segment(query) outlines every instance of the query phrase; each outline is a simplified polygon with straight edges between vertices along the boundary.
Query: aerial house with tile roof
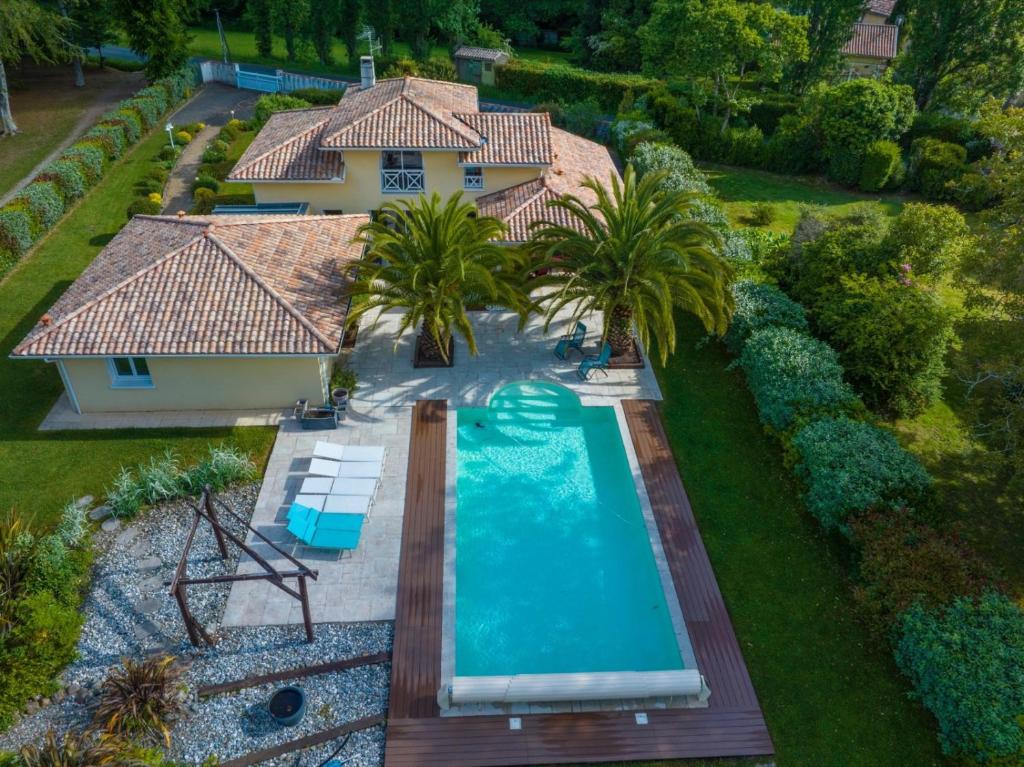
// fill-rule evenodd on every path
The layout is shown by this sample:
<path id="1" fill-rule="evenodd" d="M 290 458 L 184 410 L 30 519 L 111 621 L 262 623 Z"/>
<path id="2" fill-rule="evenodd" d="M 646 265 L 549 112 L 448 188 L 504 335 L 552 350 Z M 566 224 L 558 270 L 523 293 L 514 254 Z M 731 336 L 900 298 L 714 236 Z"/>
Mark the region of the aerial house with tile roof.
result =
<path id="1" fill-rule="evenodd" d="M 860 20 L 853 25 L 850 38 L 842 50 L 846 65 L 845 70 L 848 77 L 881 77 L 899 53 L 900 47 L 900 23 L 890 23 L 897 0 L 866 0 Z"/>
<path id="2" fill-rule="evenodd" d="M 153 411 L 281 409 L 301 398 L 316 403 L 325 401 L 332 365 L 340 350 L 347 307 L 342 301 L 346 263 L 359 257 L 363 246 L 355 241 L 358 227 L 369 220 L 367 215 L 329 216 L 134 216 L 12 352 L 12 358 L 41 359 L 57 364 L 71 407 L 78 413 Z"/>
<path id="3" fill-rule="evenodd" d="M 546 200 L 570 192 L 588 196 L 579 184 L 587 174 L 605 181 L 616 169 L 606 147 L 552 126 L 547 113 L 489 113 L 480 111 L 475 86 L 410 77 L 375 80 L 372 58 L 364 57 L 361 83 L 350 87 L 336 106 L 283 111 L 273 115 L 230 173 L 229 180 L 252 184 L 257 203 L 307 203 L 312 213 L 373 213 L 386 202 L 436 192 L 445 198 L 457 192 L 476 201 L 481 211 L 501 217 L 510 226 L 512 242 L 525 239 L 530 224 L 544 213 Z"/>

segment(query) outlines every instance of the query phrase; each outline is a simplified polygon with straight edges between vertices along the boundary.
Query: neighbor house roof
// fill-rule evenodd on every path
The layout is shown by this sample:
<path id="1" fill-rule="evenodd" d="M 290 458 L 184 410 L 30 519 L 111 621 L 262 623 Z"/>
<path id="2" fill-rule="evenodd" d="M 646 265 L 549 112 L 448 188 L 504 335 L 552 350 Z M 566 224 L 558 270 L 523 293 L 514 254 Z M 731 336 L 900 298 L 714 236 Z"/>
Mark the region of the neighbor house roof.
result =
<path id="1" fill-rule="evenodd" d="M 364 215 L 338 216 L 134 216 L 13 351 L 11 356 L 32 357 L 199 355 L 334 354 L 339 349 L 346 312 L 341 299 L 346 282 L 344 265 L 360 256 L 362 245 L 354 241 L 358 227 L 370 219 Z"/>
<path id="2" fill-rule="evenodd" d="M 460 162 L 477 165 L 550 165 L 552 161 L 551 128 L 549 113 L 488 113 L 458 114 L 458 118 L 468 124 L 482 136 L 485 143 L 480 149 L 460 153 Z"/>
<path id="3" fill-rule="evenodd" d="M 455 58 L 463 58 L 496 62 L 501 63 L 508 61 L 509 57 L 507 53 L 500 49 L 488 48 L 464 45 L 459 47 L 452 56 Z"/>
<path id="4" fill-rule="evenodd" d="M 848 55 L 891 60 L 897 55 L 899 26 L 887 24 L 875 24 L 855 23 L 853 29 L 853 35 L 842 50 L 843 54 Z"/>
<path id="5" fill-rule="evenodd" d="M 606 147 L 552 126 L 550 132 L 552 151 L 552 166 L 544 171 L 542 177 L 476 199 L 479 214 L 499 218 L 508 225 L 507 242 L 526 242 L 534 223 L 544 220 L 567 226 L 578 226 L 577 222 L 562 209 L 549 207 L 549 202 L 569 194 L 577 195 L 587 206 L 596 202 L 596 193 L 582 186 L 584 179 L 589 176 L 606 185 L 610 183 L 611 175 L 619 173 Z"/>
<path id="6" fill-rule="evenodd" d="M 344 177 L 344 163 L 342 153 L 321 151 L 319 147 L 323 133 L 333 113 L 333 107 L 283 111 L 273 114 L 235 165 L 229 176 L 230 180 L 327 180 Z"/>
<path id="7" fill-rule="evenodd" d="M 869 12 L 884 16 L 887 20 L 892 14 L 897 0 L 866 0 L 865 9 Z"/>
<path id="8" fill-rule="evenodd" d="M 472 149 L 481 146 L 482 139 L 479 133 L 457 117 L 455 113 L 474 113 L 478 111 L 477 92 L 475 86 L 409 77 L 377 81 L 372 87 L 350 86 L 337 106 L 332 109 L 332 114 L 321 141 L 321 146 L 330 149 L 363 148 L 451 149 Z"/>

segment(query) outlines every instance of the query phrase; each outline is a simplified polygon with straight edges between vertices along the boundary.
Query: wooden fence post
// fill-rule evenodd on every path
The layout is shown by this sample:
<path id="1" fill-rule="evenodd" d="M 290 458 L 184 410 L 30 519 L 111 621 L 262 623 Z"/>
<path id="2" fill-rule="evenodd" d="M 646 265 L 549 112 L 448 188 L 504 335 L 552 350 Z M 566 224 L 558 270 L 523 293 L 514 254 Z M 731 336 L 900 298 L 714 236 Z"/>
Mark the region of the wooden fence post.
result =
<path id="1" fill-rule="evenodd" d="M 314 643 L 313 627 L 309 603 L 308 590 L 306 581 L 306 577 L 303 575 L 299 577 L 299 591 L 301 598 L 304 625 L 308 643 Z"/>
<path id="2" fill-rule="evenodd" d="M 213 530 L 222 558 L 226 560 L 229 555 L 225 539 L 212 500 L 212 490 L 210 485 L 205 485 L 203 493 L 203 497 L 204 507 L 211 521 Z"/>

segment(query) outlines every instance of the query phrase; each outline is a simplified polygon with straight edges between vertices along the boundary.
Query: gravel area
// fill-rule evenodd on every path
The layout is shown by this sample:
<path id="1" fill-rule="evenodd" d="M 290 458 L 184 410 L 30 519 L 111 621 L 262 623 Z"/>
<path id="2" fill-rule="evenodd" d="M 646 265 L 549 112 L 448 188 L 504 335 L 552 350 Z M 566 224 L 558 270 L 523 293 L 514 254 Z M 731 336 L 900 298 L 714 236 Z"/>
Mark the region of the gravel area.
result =
<path id="1" fill-rule="evenodd" d="M 164 584 L 173 574 L 193 516 L 189 503 L 179 500 L 151 509 L 127 526 L 96 534 L 97 557 L 90 591 L 83 608 L 86 619 L 78 649 L 80 656 L 64 673 L 65 684 L 93 689 L 124 656 L 139 657 L 156 652 L 170 652 L 186 663 L 185 681 L 193 692 L 199 686 L 387 650 L 392 646 L 391 623 L 316 624 L 314 644 L 307 644 L 302 626 L 227 628 L 219 626 L 231 584 L 194 586 L 188 592 L 190 610 L 217 642 L 213 648 L 194 648 L 189 642 L 176 604 Z M 193 695 L 188 714 L 174 727 L 171 756 L 187 764 L 201 764 L 211 753 L 226 760 L 386 710 L 390 663 L 292 681 L 307 693 L 307 714 L 299 725 L 286 729 L 274 723 L 265 710 L 273 684 L 200 700 Z M 90 717 L 89 703 L 68 698 L 27 716 L 0 737 L 0 750 L 37 740 L 50 728 L 61 731 L 86 725 Z M 221 560 L 212 530 L 203 522 L 193 544 L 187 573 L 194 578 L 234 572 L 239 549 L 229 543 L 230 561 Z M 383 760 L 383 728 L 377 727 L 353 735 L 344 753 L 352 767 L 379 767 Z M 244 520 L 251 516 L 259 485 L 248 485 L 220 494 L 220 499 Z M 339 744 L 334 742 L 266 763 L 272 767 L 314 767 Z M 221 522 L 243 539 L 243 525 L 222 514 Z"/>

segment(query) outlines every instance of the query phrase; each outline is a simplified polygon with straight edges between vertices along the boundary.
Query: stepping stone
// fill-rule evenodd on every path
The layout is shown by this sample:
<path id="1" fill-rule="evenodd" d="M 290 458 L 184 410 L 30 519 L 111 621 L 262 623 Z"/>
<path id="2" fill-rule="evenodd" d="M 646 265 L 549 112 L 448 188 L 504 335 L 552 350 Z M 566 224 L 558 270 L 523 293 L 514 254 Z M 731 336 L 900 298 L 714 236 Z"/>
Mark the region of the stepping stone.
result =
<path id="1" fill-rule="evenodd" d="M 154 577 L 147 578 L 139 583 L 140 590 L 146 591 L 150 591 L 162 588 L 164 584 L 164 579 L 158 576 L 152 576 Z"/>
<path id="2" fill-rule="evenodd" d="M 162 605 L 161 600 L 149 598 L 151 599 L 146 599 L 140 602 L 137 608 L 137 611 L 144 614 L 150 614 L 159 610 Z"/>
<path id="3" fill-rule="evenodd" d="M 157 557 L 149 557 L 138 562 L 137 568 L 142 571 L 159 570 L 162 566 L 162 561 Z"/>
<path id="4" fill-rule="evenodd" d="M 75 507 L 79 509 L 85 509 L 89 508 L 92 504 L 94 500 L 93 496 L 87 495 L 80 498 L 75 501 Z"/>
<path id="5" fill-rule="evenodd" d="M 101 505 L 89 511 L 88 516 L 92 521 L 100 521 L 105 519 L 113 514 L 113 509 L 107 505 Z"/>
<path id="6" fill-rule="evenodd" d="M 119 547 L 125 547 L 139 535 L 139 530 L 134 527 L 129 527 L 119 534 L 119 535 L 115 542 Z"/>
<path id="7" fill-rule="evenodd" d="M 101 529 L 105 532 L 113 532 L 119 529 L 121 525 L 120 521 L 116 519 L 110 518 L 103 521 L 101 525 Z"/>

